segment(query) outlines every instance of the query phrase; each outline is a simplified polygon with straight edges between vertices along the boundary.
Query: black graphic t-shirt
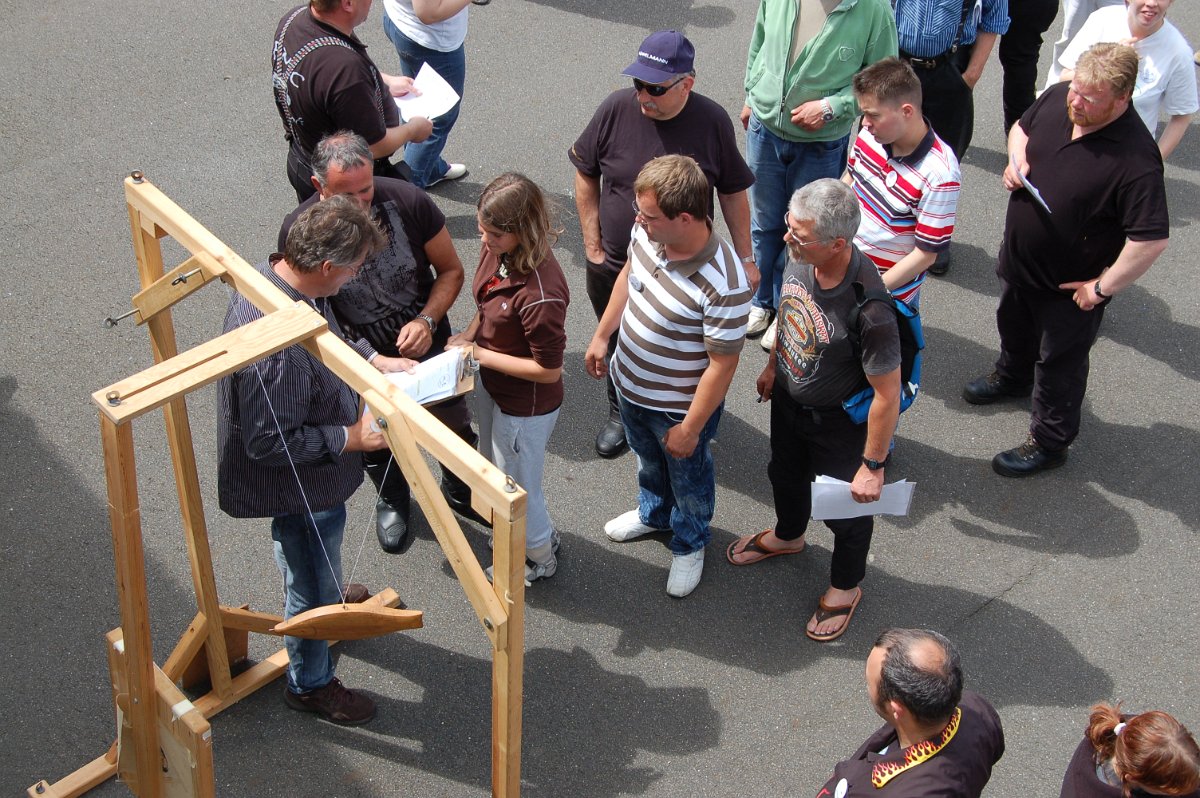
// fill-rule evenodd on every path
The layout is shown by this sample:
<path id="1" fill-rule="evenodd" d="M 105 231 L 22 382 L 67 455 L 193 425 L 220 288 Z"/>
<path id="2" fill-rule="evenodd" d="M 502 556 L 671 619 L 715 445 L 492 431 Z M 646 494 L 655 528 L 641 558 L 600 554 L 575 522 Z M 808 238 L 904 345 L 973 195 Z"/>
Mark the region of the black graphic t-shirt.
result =
<path id="1" fill-rule="evenodd" d="M 784 273 L 777 323 L 777 387 L 782 386 L 796 403 L 816 407 L 836 407 L 845 399 L 866 385 L 866 375 L 879 375 L 888 373 L 900 366 L 900 347 L 894 311 L 881 302 L 868 302 L 860 315 L 861 362 L 856 358 L 851 341 L 847 336 L 847 319 L 856 302 L 853 282 L 861 282 L 865 290 L 884 290 L 883 283 L 874 265 L 855 248 L 845 279 L 833 289 L 824 290 L 817 286 L 811 265 L 789 261 Z"/>

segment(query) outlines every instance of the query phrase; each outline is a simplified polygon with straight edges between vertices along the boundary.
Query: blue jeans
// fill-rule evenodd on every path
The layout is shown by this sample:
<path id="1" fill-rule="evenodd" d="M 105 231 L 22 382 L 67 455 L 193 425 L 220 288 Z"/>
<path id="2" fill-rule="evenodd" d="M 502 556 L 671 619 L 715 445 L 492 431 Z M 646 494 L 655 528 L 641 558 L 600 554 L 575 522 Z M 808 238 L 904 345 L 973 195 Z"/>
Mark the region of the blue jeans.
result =
<path id="1" fill-rule="evenodd" d="M 313 513 L 316 529 L 314 535 L 307 514 L 282 515 L 272 519 L 271 531 L 276 562 L 284 579 L 285 595 L 284 619 L 317 607 L 339 603 L 341 599 L 341 548 L 346 516 L 344 503 L 330 509 Z M 327 642 L 286 636 L 284 640 L 289 659 L 288 686 L 293 692 L 302 693 L 324 687 L 333 678 L 334 670 Z"/>
<path id="2" fill-rule="evenodd" d="M 526 417 L 506 415 L 488 393 L 481 380 L 477 379 L 475 392 L 479 437 L 479 451 L 502 471 L 513 478 L 527 493 L 526 518 L 526 548 L 531 549 L 550 543 L 553 530 L 543 491 L 543 478 L 546 448 L 560 413 L 560 408 L 543 415 Z"/>
<path id="3" fill-rule="evenodd" d="M 711 539 L 710 523 L 715 509 L 715 473 L 709 444 L 715 436 L 723 408 L 723 404 L 716 409 L 700 433 L 698 444 L 690 457 L 678 460 L 667 453 L 663 442 L 668 430 L 683 421 L 683 415 L 650 409 L 631 403 L 621 396 L 620 405 L 627 442 L 638 458 L 638 507 L 640 520 L 652 527 L 672 530 L 673 534 L 669 547 L 673 554 L 687 554 L 703 549 Z"/>
<path id="4" fill-rule="evenodd" d="M 747 162 L 755 177 L 755 183 L 750 187 L 752 245 L 762 279 L 751 304 L 769 310 L 777 310 L 787 253 L 783 237 L 786 231 L 785 218 L 790 200 L 795 191 L 813 181 L 822 178 L 840 178 L 846 166 L 849 135 L 833 141 L 791 142 L 780 138 L 767 129 L 757 117 L 752 114 L 747 131 Z"/>
<path id="5" fill-rule="evenodd" d="M 427 63 L 442 76 L 461 98 L 464 90 L 466 66 L 465 45 L 460 45 L 456 50 L 444 52 L 427 48 L 411 40 L 396 27 L 385 12 L 383 16 L 384 31 L 395 47 L 400 59 L 401 73 L 414 79 L 423 64 Z M 457 119 L 461 106 L 461 101 L 445 114 L 433 120 L 433 133 L 423 142 L 406 144 L 403 158 L 413 172 L 412 183 L 423 188 L 444 176 L 450 166 L 441 156 L 449 134 Z"/>

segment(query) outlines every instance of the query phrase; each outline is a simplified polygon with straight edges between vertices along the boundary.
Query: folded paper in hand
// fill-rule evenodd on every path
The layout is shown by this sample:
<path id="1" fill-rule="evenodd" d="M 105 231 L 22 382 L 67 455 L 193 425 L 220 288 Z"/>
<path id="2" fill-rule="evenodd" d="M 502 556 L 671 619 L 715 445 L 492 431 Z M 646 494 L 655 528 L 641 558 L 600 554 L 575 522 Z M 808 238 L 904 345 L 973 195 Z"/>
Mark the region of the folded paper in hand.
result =
<path id="1" fill-rule="evenodd" d="M 866 503 L 855 502 L 850 492 L 850 483 L 823 475 L 818 475 L 811 486 L 812 506 L 812 520 L 842 519 L 871 515 L 893 515 L 904 516 L 908 514 L 915 484 L 904 480 L 883 486 L 880 499 L 874 502 Z"/>
<path id="2" fill-rule="evenodd" d="M 466 349 L 456 347 L 418 364 L 413 373 L 401 372 L 391 372 L 384 375 L 393 384 L 401 388 L 410 398 L 421 404 L 430 404 L 473 389 L 473 369 Z"/>
<path id="3" fill-rule="evenodd" d="M 394 99 L 402 117 L 406 122 L 418 115 L 432 120 L 450 111 L 460 99 L 459 95 L 442 76 L 426 62 L 418 72 L 413 84 L 420 94 L 412 93 Z"/>

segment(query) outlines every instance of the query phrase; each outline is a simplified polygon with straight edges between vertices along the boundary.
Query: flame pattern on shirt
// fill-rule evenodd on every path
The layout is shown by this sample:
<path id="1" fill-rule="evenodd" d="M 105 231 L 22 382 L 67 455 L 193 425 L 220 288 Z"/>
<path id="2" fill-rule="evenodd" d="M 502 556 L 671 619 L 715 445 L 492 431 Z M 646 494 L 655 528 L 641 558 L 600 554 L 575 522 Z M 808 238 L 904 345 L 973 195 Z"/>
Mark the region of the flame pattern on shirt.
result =
<path id="1" fill-rule="evenodd" d="M 957 708 L 938 739 L 922 741 L 905 749 L 903 761 L 879 761 L 873 766 L 871 780 L 875 788 L 881 788 L 897 775 L 933 757 L 945 747 L 955 735 L 960 725 L 962 714 L 961 708 Z"/>

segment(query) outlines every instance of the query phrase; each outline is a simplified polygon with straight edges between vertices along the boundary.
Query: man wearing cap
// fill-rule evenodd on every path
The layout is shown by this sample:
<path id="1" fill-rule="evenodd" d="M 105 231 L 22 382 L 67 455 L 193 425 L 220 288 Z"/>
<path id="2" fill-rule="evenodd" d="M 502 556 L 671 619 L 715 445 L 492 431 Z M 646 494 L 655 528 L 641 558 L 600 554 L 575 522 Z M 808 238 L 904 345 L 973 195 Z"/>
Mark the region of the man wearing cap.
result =
<path id="1" fill-rule="evenodd" d="M 773 319 L 777 309 L 787 257 L 784 240 L 787 205 L 796 190 L 819 178 L 839 178 L 845 169 L 850 129 L 858 111 L 851 89 L 852 78 L 860 69 L 897 52 L 896 26 L 888 0 L 822 0 L 801 3 L 794 0 L 761 0 L 749 49 L 744 84 L 746 99 L 740 117 L 747 132 L 747 159 L 755 178 L 751 230 L 754 252 L 762 278 L 752 304 L 747 336 L 763 336 L 762 346 L 769 351 L 774 341 Z"/>
<path id="2" fill-rule="evenodd" d="M 715 214 L 711 191 L 715 189 L 734 249 L 753 285 L 758 281 L 750 235 L 750 212 L 747 191 L 755 179 L 739 151 L 731 120 L 721 105 L 695 92 L 694 47 L 680 32 L 667 30 L 651 34 L 642 43 L 637 58 L 622 74 L 633 79 L 633 88 L 617 90 L 605 99 L 567 155 L 576 169 L 575 191 L 587 262 L 587 292 L 598 320 L 608 305 L 616 278 L 626 264 L 635 214 L 633 185 L 642 167 L 655 157 L 667 154 L 685 154 L 698 162 L 709 184 L 708 216 Z M 616 390 L 611 378 L 607 380 L 609 416 L 596 438 L 596 451 L 602 457 L 618 457 L 627 447 Z M 610 358 L 615 350 L 617 333 L 613 333 L 607 351 Z"/>

